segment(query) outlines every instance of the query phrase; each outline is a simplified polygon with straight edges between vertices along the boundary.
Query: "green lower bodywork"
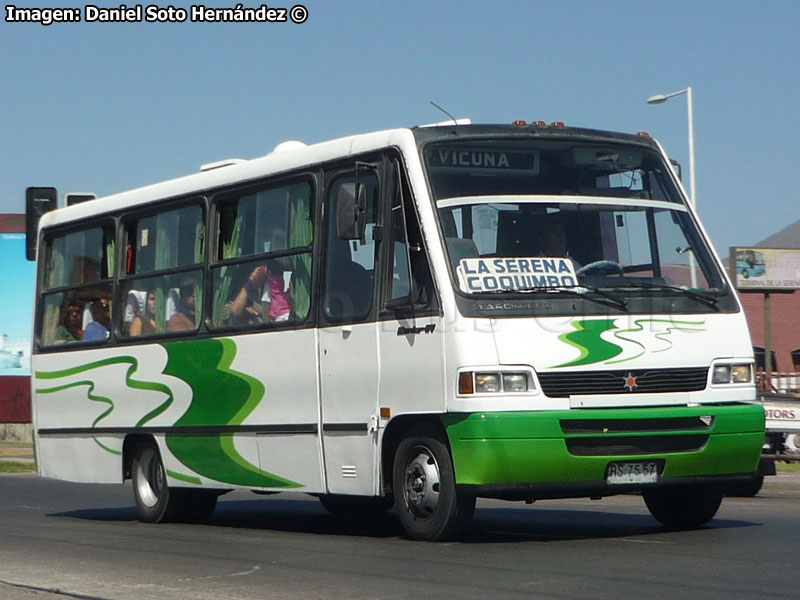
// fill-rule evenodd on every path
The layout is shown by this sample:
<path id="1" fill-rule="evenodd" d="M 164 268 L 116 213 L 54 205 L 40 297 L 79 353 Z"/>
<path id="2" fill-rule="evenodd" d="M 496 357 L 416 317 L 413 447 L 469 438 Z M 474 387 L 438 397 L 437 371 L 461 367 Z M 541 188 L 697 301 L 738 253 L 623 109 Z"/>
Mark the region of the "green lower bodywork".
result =
<path id="1" fill-rule="evenodd" d="M 762 406 L 750 404 L 733 404 L 689 407 L 671 407 L 551 411 L 464 413 L 452 413 L 441 416 L 449 439 L 457 484 L 464 486 L 501 486 L 604 483 L 607 466 L 610 462 L 662 459 L 664 463 L 661 479 L 751 474 L 756 470 L 764 438 L 764 412 Z M 566 420 L 586 420 L 663 419 L 701 416 L 714 416 L 707 441 L 699 450 L 635 455 L 578 456 L 568 452 L 567 443 L 568 438 L 598 438 L 598 433 L 563 433 L 560 422 Z M 666 432 L 600 433 L 601 437 L 620 437 L 664 435 L 696 435 L 697 431 L 673 429 Z"/>

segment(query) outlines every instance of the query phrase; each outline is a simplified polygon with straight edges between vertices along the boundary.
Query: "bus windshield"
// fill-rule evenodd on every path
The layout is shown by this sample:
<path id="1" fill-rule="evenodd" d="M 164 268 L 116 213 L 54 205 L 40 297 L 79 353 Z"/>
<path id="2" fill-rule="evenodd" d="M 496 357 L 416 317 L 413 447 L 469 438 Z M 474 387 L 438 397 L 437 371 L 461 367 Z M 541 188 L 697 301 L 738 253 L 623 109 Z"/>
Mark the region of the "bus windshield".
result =
<path id="1" fill-rule="evenodd" d="M 547 292 L 551 298 L 554 291 L 601 294 L 611 289 L 621 307 L 628 297 L 690 295 L 701 310 L 716 310 L 716 297 L 727 293 L 724 280 L 674 186 L 665 174 L 666 167 L 656 154 L 645 149 L 570 145 L 559 143 L 505 141 L 497 144 L 438 144 L 425 149 L 426 165 L 454 280 L 461 291 L 469 295 Z"/>

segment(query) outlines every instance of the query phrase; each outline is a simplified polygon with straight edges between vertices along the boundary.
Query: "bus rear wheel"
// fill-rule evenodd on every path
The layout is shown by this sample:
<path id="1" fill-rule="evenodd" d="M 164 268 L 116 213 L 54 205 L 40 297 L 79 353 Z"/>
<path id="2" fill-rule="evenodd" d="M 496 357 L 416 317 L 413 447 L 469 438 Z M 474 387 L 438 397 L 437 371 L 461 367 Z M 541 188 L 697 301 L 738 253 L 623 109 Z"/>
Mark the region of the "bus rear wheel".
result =
<path id="1" fill-rule="evenodd" d="M 409 537 L 419 540 L 436 541 L 451 539 L 460 534 L 472 518 L 475 505 L 475 497 L 457 493 L 454 472 L 448 446 L 432 428 L 421 427 L 410 430 L 409 435 L 398 445 L 393 466 L 393 491 L 398 515 Z"/>
<path id="2" fill-rule="evenodd" d="M 138 445 L 132 463 L 132 478 L 134 495 L 140 521 L 154 523 L 178 521 L 197 522 L 207 520 L 213 512 L 217 502 L 218 492 L 211 490 L 192 490 L 168 487 L 166 472 L 157 447 L 154 443 L 149 442 Z"/>
<path id="3" fill-rule="evenodd" d="M 643 497 L 646 505 L 652 516 L 667 527 L 674 529 L 690 529 L 699 527 L 711 520 L 719 509 L 723 496 L 723 488 L 715 486 L 695 486 L 683 488 L 668 488 L 645 491 Z"/>

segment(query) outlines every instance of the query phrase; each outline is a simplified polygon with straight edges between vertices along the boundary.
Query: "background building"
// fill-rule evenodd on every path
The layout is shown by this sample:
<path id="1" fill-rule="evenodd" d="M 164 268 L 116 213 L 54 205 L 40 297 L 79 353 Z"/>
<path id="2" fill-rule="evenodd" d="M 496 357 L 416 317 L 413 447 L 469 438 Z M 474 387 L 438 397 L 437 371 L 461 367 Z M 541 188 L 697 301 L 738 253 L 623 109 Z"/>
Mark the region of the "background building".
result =
<path id="1" fill-rule="evenodd" d="M 0 439 L 13 439 L 26 440 L 30 438 L 31 407 L 30 398 L 30 358 L 34 292 L 35 264 L 25 259 L 25 214 L 0 214 Z"/>
<path id="2" fill-rule="evenodd" d="M 771 334 L 770 346 L 774 354 L 773 370 L 780 372 L 800 372 L 800 290 L 793 291 L 770 292 Z M 763 350 L 765 343 L 765 310 L 764 293 L 756 291 L 739 291 L 745 310 L 754 347 L 762 349 L 762 353 L 757 358 L 763 367 Z M 800 249 L 800 219 L 771 236 L 753 245 L 754 247 L 765 248 Z"/>

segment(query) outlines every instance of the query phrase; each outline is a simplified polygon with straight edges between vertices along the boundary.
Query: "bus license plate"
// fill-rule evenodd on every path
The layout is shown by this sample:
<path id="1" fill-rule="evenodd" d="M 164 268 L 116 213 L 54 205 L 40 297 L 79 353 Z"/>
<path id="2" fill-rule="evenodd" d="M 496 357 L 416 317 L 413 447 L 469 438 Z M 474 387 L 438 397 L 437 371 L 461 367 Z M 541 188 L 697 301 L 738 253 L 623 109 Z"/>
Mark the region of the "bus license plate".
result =
<path id="1" fill-rule="evenodd" d="M 609 463 L 606 474 L 606 483 L 610 485 L 648 483 L 655 483 L 658 479 L 658 474 L 657 463 L 653 461 L 645 462 L 631 462 Z"/>

